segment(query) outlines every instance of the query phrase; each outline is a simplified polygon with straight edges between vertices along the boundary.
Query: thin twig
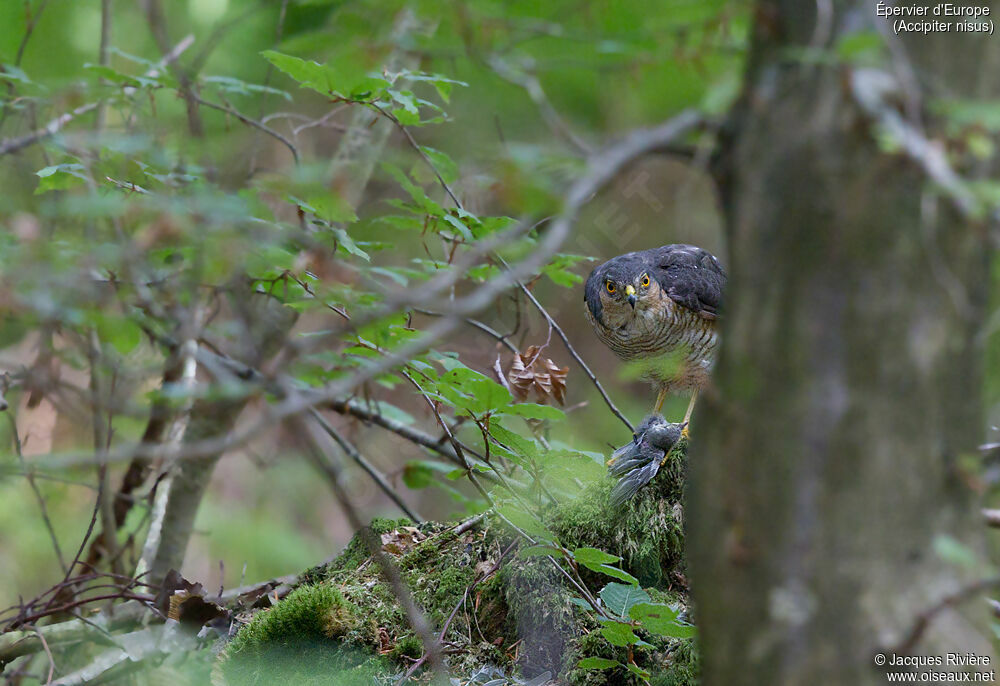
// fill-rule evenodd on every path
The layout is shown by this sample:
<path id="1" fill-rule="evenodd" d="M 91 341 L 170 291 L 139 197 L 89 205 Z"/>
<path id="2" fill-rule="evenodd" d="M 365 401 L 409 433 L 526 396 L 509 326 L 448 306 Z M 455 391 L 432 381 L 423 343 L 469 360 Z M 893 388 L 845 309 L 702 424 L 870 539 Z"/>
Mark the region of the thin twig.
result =
<path id="1" fill-rule="evenodd" d="M 189 131 L 194 138 L 202 138 L 204 131 L 202 121 L 196 104 L 191 75 L 188 71 L 175 62 L 171 62 L 168 66 L 179 83 L 179 90 L 186 103 Z M 163 56 L 169 55 L 171 48 L 165 16 L 159 0 L 138 0 L 145 11 L 150 30 L 157 45 Z"/>
<path id="2" fill-rule="evenodd" d="M 945 596 L 935 604 L 918 614 L 911 628 L 897 646 L 891 650 L 896 653 L 902 655 L 911 654 L 917 643 L 930 624 L 940 613 L 949 608 L 956 606 L 989 589 L 1000 585 L 1000 576 L 992 576 L 975 581 Z"/>
<path id="3" fill-rule="evenodd" d="M 49 121 L 46 125 L 30 133 L 21 136 L 0 141 L 0 156 L 15 152 L 55 135 L 73 120 L 98 108 L 101 102 L 99 101 L 82 105 Z M 193 42 L 193 35 L 189 35 L 177 44 L 157 65 L 146 73 L 147 77 L 156 74 L 158 69 L 168 65 L 179 57 Z M 129 93 L 129 88 L 125 88 L 125 92 Z"/>
<path id="4" fill-rule="evenodd" d="M 46 682 L 46 686 L 51 683 L 54 676 L 55 666 L 54 658 L 49 646 L 43 634 L 36 629 L 35 633 L 38 637 L 40 642 L 49 662 L 49 665 Z"/>
<path id="5" fill-rule="evenodd" d="M 19 45 L 14 62 L 15 66 L 20 66 L 27 45 L 39 20 L 47 5 L 49 0 L 42 0 L 38 8 L 29 18 L 26 25 L 26 31 Z"/>
<path id="6" fill-rule="evenodd" d="M 36 476 L 33 471 L 28 468 L 23 456 L 21 443 L 14 415 L 8 414 L 15 451 L 22 469 L 39 505 L 41 516 L 51 541 L 60 566 L 64 573 L 69 573 L 65 562 L 57 536 L 48 513 L 46 502 L 35 480 Z"/>
<path id="7" fill-rule="evenodd" d="M 528 72 L 520 73 L 500 58 L 495 56 L 485 61 L 487 65 L 502 79 L 523 89 L 535 104 L 549 128 L 558 136 L 562 138 L 578 151 L 586 155 L 591 155 L 594 151 L 592 146 L 574 132 L 554 108 L 546 95 L 538 78 L 535 74 Z"/>
<path id="8" fill-rule="evenodd" d="M 292 154 L 296 165 L 299 163 L 299 154 L 297 149 L 293 143 L 283 135 L 268 126 L 249 117 L 241 113 L 230 106 L 222 105 L 208 101 L 192 92 L 188 97 L 195 102 L 201 105 L 226 113 L 235 117 L 244 123 L 254 128 L 271 136 L 286 146 Z"/>
<path id="9" fill-rule="evenodd" d="M 515 354 L 519 352 L 518 348 L 509 341 L 508 335 L 500 333 L 484 323 L 473 318 L 464 318 L 463 321 L 467 324 L 494 338 L 503 345 L 510 351 Z M 417 307 L 413 311 L 429 316 L 438 317 L 446 316 L 442 313 Z"/>
<path id="10" fill-rule="evenodd" d="M 316 409 L 312 408 L 309 412 L 313 418 L 330 437 L 338 444 L 345 454 L 358 464 L 373 480 L 386 495 L 413 521 L 417 523 L 424 521 L 415 511 L 410 508 L 396 491 L 391 486 L 385 476 L 360 453 L 357 448 L 333 427 Z"/>
<path id="11" fill-rule="evenodd" d="M 569 353 L 594 385 L 613 414 L 621 420 L 631 432 L 635 432 L 634 427 L 613 402 L 593 372 L 572 345 L 567 335 L 554 319 L 535 297 L 524 283 L 519 283 L 520 290 L 524 293 L 532 304 L 545 319 L 550 327 L 555 330 Z M 510 268 L 501 256 L 497 255 L 497 257 L 505 267 Z"/>
<path id="12" fill-rule="evenodd" d="M 403 581 L 398 568 L 384 551 L 370 528 L 364 525 L 353 503 L 337 478 L 330 478 L 330 485 L 353 530 L 358 531 L 371 555 L 376 561 L 383 575 L 389 583 L 406 616 L 411 627 L 424 644 L 424 648 L 428 655 L 428 661 L 438 680 L 442 684 L 448 683 L 440 643 L 433 634 L 429 622 L 414 602 L 411 594 Z M 314 424 L 299 418 L 294 418 L 297 434 L 303 441 L 307 450 L 318 462 L 323 450 Z"/>

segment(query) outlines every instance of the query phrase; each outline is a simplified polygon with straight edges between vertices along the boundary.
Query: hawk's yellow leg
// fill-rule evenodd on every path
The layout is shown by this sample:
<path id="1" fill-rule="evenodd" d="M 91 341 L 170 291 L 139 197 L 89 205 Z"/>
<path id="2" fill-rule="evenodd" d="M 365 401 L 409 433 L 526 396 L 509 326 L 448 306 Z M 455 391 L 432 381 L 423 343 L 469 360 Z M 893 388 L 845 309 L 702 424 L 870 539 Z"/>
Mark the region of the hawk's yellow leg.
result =
<path id="1" fill-rule="evenodd" d="M 690 401 L 683 420 L 685 425 L 682 431 L 682 435 L 687 439 L 689 436 L 689 424 L 693 411 L 698 395 L 698 391 L 696 388 L 692 394 Z"/>
<path id="2" fill-rule="evenodd" d="M 665 400 L 666 394 L 666 388 L 661 388 L 659 392 L 651 414 L 660 414 Z"/>

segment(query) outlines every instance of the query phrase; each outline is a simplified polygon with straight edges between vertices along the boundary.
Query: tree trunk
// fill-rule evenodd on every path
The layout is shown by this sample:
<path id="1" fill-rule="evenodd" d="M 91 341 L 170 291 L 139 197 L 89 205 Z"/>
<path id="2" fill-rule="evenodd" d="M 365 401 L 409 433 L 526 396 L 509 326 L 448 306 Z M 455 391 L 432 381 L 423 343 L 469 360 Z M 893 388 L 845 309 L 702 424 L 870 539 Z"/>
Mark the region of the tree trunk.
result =
<path id="1" fill-rule="evenodd" d="M 789 48 L 834 44 L 845 27 L 864 28 L 876 20 L 874 3 L 776 0 L 758 2 L 754 40 L 744 97 L 732 117 L 723 164 L 723 201 L 728 219 L 730 276 L 715 383 L 694 417 L 688 511 L 688 554 L 703 655 L 703 684 L 885 684 L 885 669 L 875 667 L 876 654 L 905 648 L 923 656 L 949 652 L 990 654 L 980 598 L 936 614 L 911 646 L 918 615 L 980 574 L 937 554 L 935 545 L 949 536 L 979 551 L 982 534 L 959 457 L 971 451 L 981 436 L 980 360 L 976 334 L 985 310 L 988 261 L 984 229 L 960 217 L 947 198 L 935 192 L 921 168 L 905 155 L 879 150 L 869 113 L 858 106 L 848 67 L 799 60 Z M 889 20 L 885 35 L 895 57 L 886 73 L 916 76 L 903 86 L 904 100 L 926 96 L 911 89 L 917 84 L 945 85 L 953 97 L 978 95 L 989 34 L 922 34 L 904 43 L 893 36 Z M 817 21 L 816 8 L 830 7 L 829 22 Z M 906 62 L 905 50 L 921 54 Z"/>

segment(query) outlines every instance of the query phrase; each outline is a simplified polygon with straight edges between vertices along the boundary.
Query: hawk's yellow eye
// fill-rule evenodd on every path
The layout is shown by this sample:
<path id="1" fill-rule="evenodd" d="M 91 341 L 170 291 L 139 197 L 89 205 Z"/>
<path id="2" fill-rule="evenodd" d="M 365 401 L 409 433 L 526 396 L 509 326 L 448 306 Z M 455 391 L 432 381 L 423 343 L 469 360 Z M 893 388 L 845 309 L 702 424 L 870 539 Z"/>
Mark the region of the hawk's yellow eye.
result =
<path id="1" fill-rule="evenodd" d="M 606 284 L 607 291 L 612 294 L 616 292 L 616 287 L 614 283 L 609 281 Z"/>
<path id="2" fill-rule="evenodd" d="M 650 285 L 650 280 L 648 276 L 648 274 L 644 274 L 641 281 L 641 285 L 644 289 Z"/>

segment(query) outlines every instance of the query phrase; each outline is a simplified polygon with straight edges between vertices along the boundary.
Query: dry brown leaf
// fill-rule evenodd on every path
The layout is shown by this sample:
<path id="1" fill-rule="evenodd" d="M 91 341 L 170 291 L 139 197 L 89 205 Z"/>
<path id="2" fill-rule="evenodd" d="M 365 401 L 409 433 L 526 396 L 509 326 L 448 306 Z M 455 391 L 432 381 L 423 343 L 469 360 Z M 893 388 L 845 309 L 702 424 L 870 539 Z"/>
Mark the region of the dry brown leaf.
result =
<path id="1" fill-rule="evenodd" d="M 514 356 L 508 376 L 508 380 L 512 392 L 519 401 L 525 402 L 533 392 L 538 403 L 544 404 L 552 400 L 561 405 L 565 403 L 566 383 L 569 367 L 561 368 L 550 358 L 542 357 L 538 346 L 530 346 L 523 352 Z"/>
<path id="2" fill-rule="evenodd" d="M 386 552 L 396 555 L 400 555 L 406 552 L 427 537 L 415 527 L 409 526 L 404 526 L 381 535 L 381 539 L 382 549 Z"/>

